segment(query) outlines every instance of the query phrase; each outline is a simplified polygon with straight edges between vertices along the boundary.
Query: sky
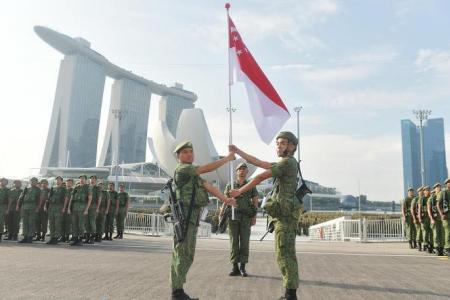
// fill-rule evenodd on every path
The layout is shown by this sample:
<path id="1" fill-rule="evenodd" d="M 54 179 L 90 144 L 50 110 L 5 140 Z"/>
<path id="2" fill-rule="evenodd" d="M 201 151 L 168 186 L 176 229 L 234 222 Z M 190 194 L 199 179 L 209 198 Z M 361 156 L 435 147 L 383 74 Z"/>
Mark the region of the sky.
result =
<path id="1" fill-rule="evenodd" d="M 358 187 L 370 200 L 397 201 L 403 196 L 400 119 L 413 118 L 412 110 L 422 108 L 432 109 L 432 117 L 444 117 L 447 151 L 450 139 L 450 89 L 448 84 L 450 77 L 450 2 L 443 0 L 418 1 L 359 0 L 284 0 L 270 1 L 231 1 L 231 16 L 244 41 L 290 110 L 292 116 L 283 129 L 296 132 L 296 116 L 292 107 L 303 106 L 300 116 L 300 150 L 304 177 L 323 185 L 335 187 L 343 194 L 358 194 Z M 2 41 L 0 52 L 0 105 L 0 127 L 3 133 L 0 150 L 0 176 L 20 178 L 37 173 L 41 163 L 52 109 L 61 54 L 39 39 L 32 26 L 42 25 L 73 37 L 80 36 L 91 42 L 91 47 L 112 62 L 146 78 L 168 85 L 179 82 L 199 96 L 195 107 L 202 108 L 217 150 L 224 155 L 227 151 L 228 137 L 226 105 L 228 100 L 227 35 L 226 14 L 223 1 L 166 1 L 58 0 L 24 1 L 3 2 L 0 12 L 0 34 Z M 234 144 L 267 161 L 276 161 L 274 142 L 267 146 L 259 138 L 250 115 L 249 106 L 243 84 L 232 86 L 234 114 Z M 105 86 L 99 141 L 101 146 L 105 126 L 112 80 L 108 79 Z M 158 97 L 151 97 L 150 122 L 156 115 Z"/>

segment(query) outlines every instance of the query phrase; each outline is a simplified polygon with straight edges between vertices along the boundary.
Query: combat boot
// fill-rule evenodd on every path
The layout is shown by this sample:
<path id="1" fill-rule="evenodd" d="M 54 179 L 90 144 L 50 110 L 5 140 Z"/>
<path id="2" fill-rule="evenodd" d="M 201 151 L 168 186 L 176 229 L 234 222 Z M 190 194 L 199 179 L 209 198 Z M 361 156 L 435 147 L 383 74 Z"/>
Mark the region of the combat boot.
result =
<path id="1" fill-rule="evenodd" d="M 243 277 L 247 277 L 248 275 L 245 268 L 245 264 L 243 263 L 241 263 L 240 268 L 240 273 L 242 276 Z"/>
<path id="2" fill-rule="evenodd" d="M 89 234 L 88 240 L 88 244 L 94 244 L 94 236 L 92 233 L 90 236 Z"/>
<path id="3" fill-rule="evenodd" d="M 409 248 L 412 249 L 414 248 L 413 243 L 413 241 L 409 241 Z"/>
<path id="4" fill-rule="evenodd" d="M 13 239 L 15 241 L 19 240 L 18 239 L 18 234 L 14 234 Z"/>
<path id="5" fill-rule="evenodd" d="M 119 230 L 118 229 L 116 236 L 113 238 L 115 239 L 119 238 L 120 234 Z"/>
<path id="6" fill-rule="evenodd" d="M 41 236 L 41 241 L 43 241 L 44 243 L 45 239 L 46 233 L 42 233 Z"/>
<path id="7" fill-rule="evenodd" d="M 429 245 L 428 248 L 428 252 L 429 254 L 433 254 L 434 253 L 434 249 L 433 246 Z"/>
<path id="8" fill-rule="evenodd" d="M 18 243 L 27 243 L 27 239 L 25 236 L 22 240 L 18 241 Z"/>
<path id="9" fill-rule="evenodd" d="M 40 234 L 39 233 L 35 233 L 35 237 L 34 237 L 33 241 L 39 241 L 40 239 Z"/>
<path id="10" fill-rule="evenodd" d="M 84 238 L 83 244 L 88 244 L 90 241 L 90 235 L 86 234 L 85 233 Z"/>
<path id="11" fill-rule="evenodd" d="M 421 253 L 422 249 L 422 245 L 419 241 L 418 246 L 418 251 L 420 251 Z"/>
<path id="12" fill-rule="evenodd" d="M 114 232 L 109 232 L 109 236 L 108 240 L 111 241 L 114 239 L 112 237 L 113 233 Z"/>
<path id="13" fill-rule="evenodd" d="M 417 248 L 417 243 L 414 239 L 413 243 L 413 247 L 414 249 Z"/>
<path id="14" fill-rule="evenodd" d="M 108 233 L 104 233 L 106 234 L 100 239 L 104 240 L 108 240 Z"/>
<path id="15" fill-rule="evenodd" d="M 76 239 L 71 243 L 69 244 L 72 246 L 80 246 L 82 245 L 82 241 L 81 237 L 76 237 Z"/>
<path id="16" fill-rule="evenodd" d="M 233 263 L 233 268 L 231 272 L 230 271 L 229 276 L 237 276 L 241 274 L 238 266 L 238 263 Z"/>
<path id="17" fill-rule="evenodd" d="M 297 300 L 296 289 L 286 289 L 285 293 L 286 294 L 278 299 L 280 300 Z"/>
<path id="18" fill-rule="evenodd" d="M 119 239 L 123 239 L 123 230 L 120 231 Z"/>

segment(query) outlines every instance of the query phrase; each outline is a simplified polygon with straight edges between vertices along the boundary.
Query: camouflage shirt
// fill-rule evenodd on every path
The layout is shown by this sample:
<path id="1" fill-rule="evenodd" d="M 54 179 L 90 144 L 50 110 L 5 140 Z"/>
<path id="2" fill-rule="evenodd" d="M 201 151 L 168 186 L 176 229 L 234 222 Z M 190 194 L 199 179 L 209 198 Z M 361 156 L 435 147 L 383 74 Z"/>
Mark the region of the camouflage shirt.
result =
<path id="1" fill-rule="evenodd" d="M 23 209 L 26 210 L 31 210 L 36 209 L 36 208 L 40 201 L 41 190 L 36 186 L 33 187 L 24 189 L 25 196 L 23 200 Z"/>
<path id="2" fill-rule="evenodd" d="M 118 195 L 117 191 L 108 191 L 108 196 L 110 200 L 110 203 L 109 212 L 113 212 L 115 210 L 118 197 Z"/>
<path id="3" fill-rule="evenodd" d="M 10 210 L 11 211 L 16 209 L 17 200 L 18 200 L 23 191 L 23 189 L 19 189 L 13 188 L 15 189 L 10 190 L 9 197 L 11 199 L 11 203 Z"/>
<path id="4" fill-rule="evenodd" d="M 67 193 L 66 188 L 62 187 L 56 187 L 51 189 L 51 195 L 49 200 L 49 204 L 50 208 L 55 207 L 62 208 L 64 204 L 66 195 Z"/>
<path id="5" fill-rule="evenodd" d="M 258 193 L 254 186 L 252 189 L 236 197 L 237 204 L 236 209 L 242 216 L 241 217 L 245 219 L 251 218 L 255 215 L 256 211 L 256 207 L 253 205 L 252 198 L 257 197 Z M 248 183 L 246 179 L 241 186 L 238 180 L 234 182 L 233 187 L 234 189 L 238 189 Z M 229 198 L 229 192 L 231 188 L 231 184 L 228 184 L 225 189 L 224 194 Z"/>
<path id="6" fill-rule="evenodd" d="M 118 195 L 119 209 L 124 209 L 129 201 L 129 194 L 126 192 L 119 192 Z"/>
<path id="7" fill-rule="evenodd" d="M 443 190 L 437 195 L 437 199 L 436 200 L 438 205 L 443 209 L 444 213 L 448 213 L 450 210 L 450 190 Z"/>
<path id="8" fill-rule="evenodd" d="M 406 215 L 410 215 L 411 214 L 410 210 L 412 202 L 414 198 L 412 197 L 406 197 L 406 198 L 402 200 L 403 205 L 405 212 Z"/>
<path id="9" fill-rule="evenodd" d="M 89 185 L 85 184 L 84 185 L 80 185 L 74 188 L 72 192 L 72 196 L 73 208 L 75 210 L 84 210 L 88 202 L 88 197 L 90 192 L 89 189 Z"/>
<path id="10" fill-rule="evenodd" d="M 6 209 L 7 204 L 8 206 L 9 196 L 10 191 L 9 188 L 4 187 L 6 188 L 0 188 L 0 206 L 3 207 L 3 205 Z"/>
<path id="11" fill-rule="evenodd" d="M 89 187 L 89 191 L 92 196 L 92 201 L 90 207 L 90 209 L 96 209 L 98 204 L 99 199 L 101 195 L 101 192 L 99 186 L 95 185 L 90 185 Z"/>

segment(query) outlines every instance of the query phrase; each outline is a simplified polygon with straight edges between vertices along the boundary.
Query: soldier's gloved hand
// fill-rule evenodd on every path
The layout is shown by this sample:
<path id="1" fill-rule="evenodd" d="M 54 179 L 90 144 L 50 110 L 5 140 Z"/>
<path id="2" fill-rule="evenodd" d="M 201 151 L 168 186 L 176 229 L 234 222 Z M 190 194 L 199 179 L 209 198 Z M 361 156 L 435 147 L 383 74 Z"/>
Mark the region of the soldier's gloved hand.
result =
<path id="1" fill-rule="evenodd" d="M 240 194 L 239 190 L 235 189 L 231 189 L 233 190 L 230 190 L 229 195 L 234 198 L 239 196 Z"/>

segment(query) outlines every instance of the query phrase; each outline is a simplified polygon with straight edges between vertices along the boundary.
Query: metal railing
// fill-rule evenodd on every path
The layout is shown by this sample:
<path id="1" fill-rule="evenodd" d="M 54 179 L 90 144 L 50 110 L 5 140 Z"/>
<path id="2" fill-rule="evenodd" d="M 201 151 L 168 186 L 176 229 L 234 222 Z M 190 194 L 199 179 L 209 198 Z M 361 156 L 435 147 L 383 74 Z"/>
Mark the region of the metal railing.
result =
<path id="1" fill-rule="evenodd" d="M 362 219 L 352 220 L 347 217 L 342 217 L 333 220 L 311 226 L 309 229 L 309 236 L 311 240 L 330 241 L 358 241 L 362 242 L 377 241 L 404 241 L 404 226 L 401 219 L 394 219 L 372 220 Z"/>
<path id="2" fill-rule="evenodd" d="M 169 236 L 173 235 L 173 228 L 172 224 L 166 222 L 161 214 L 149 214 L 128 212 L 126 220 L 124 229 L 125 233 L 129 233 L 145 235 L 154 236 L 160 236 L 162 235 Z M 204 222 L 200 222 L 197 235 L 199 237 L 211 237 L 211 225 Z"/>

